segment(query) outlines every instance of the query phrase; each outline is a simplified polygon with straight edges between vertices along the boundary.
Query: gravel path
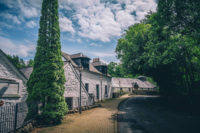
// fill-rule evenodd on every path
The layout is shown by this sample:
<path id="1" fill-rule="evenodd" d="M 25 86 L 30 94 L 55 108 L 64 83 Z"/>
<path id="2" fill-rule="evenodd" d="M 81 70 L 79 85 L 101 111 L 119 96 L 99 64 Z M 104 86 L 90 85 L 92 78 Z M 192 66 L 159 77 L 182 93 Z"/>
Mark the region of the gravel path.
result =
<path id="1" fill-rule="evenodd" d="M 103 103 L 102 102 L 102 107 L 100 107 L 93 109 L 85 111 L 83 111 L 81 115 L 79 114 L 72 114 L 66 115 L 64 119 L 62 124 L 57 126 L 42 128 L 38 128 L 31 133 L 115 133 L 117 129 L 116 116 L 118 110 L 117 108 L 119 103 L 123 100 L 129 97 L 128 95 L 125 95 L 117 99 L 115 99 L 109 100 Z"/>
<path id="2" fill-rule="evenodd" d="M 177 112 L 167 108 L 163 105 L 162 105 L 158 102 L 159 98 L 154 96 L 137 96 L 135 97 L 129 98 L 129 99 L 121 103 L 119 108 L 118 123 L 118 132 L 123 133 L 200 133 L 200 116 L 194 116 L 184 113 Z"/>

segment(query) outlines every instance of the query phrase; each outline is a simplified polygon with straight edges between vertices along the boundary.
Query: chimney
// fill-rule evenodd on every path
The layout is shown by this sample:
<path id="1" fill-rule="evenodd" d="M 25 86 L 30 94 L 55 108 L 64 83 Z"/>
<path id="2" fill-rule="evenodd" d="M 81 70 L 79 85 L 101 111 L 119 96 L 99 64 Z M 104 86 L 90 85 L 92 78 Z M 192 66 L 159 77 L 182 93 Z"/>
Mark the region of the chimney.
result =
<path id="1" fill-rule="evenodd" d="M 98 62 L 101 60 L 98 58 L 93 58 L 93 63 Z"/>

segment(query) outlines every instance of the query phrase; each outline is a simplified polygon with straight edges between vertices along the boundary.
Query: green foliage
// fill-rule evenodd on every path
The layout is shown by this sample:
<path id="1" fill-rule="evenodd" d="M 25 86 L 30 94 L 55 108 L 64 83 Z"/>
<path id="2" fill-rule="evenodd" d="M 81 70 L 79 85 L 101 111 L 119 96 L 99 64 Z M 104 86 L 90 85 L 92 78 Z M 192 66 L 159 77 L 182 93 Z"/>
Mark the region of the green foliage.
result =
<path id="1" fill-rule="evenodd" d="M 151 27 L 151 25 L 147 24 L 137 24 L 130 27 L 129 28 L 126 32 L 126 33 L 122 38 L 118 40 L 118 44 L 116 48 L 116 52 L 118 56 L 119 60 L 120 58 L 122 63 L 123 68 L 127 68 L 123 70 L 125 71 L 125 73 L 129 74 L 142 73 L 142 67 L 140 67 L 144 64 L 145 60 L 142 57 L 142 53 L 144 50 L 144 45 L 147 43 L 148 39 L 148 34 L 149 30 Z"/>
<path id="2" fill-rule="evenodd" d="M 27 66 L 24 61 L 24 60 L 20 58 L 16 55 L 10 56 L 12 55 L 7 55 L 7 57 L 10 61 L 16 68 L 21 69 L 27 67 L 33 67 L 34 61 L 31 59 L 29 60 Z"/>
<path id="3" fill-rule="evenodd" d="M 41 11 L 42 15 L 40 18 L 40 23 L 39 36 L 37 44 L 37 49 L 34 61 L 33 71 L 29 79 L 27 84 L 28 88 L 27 87 L 28 93 L 28 98 L 27 100 L 29 108 L 29 112 L 28 117 L 37 117 L 40 122 L 47 124 L 55 124 L 60 123 L 63 117 L 67 110 L 67 106 L 65 102 L 64 96 L 64 88 L 65 78 L 63 66 L 64 65 L 61 56 L 60 32 L 59 23 L 58 18 L 59 20 L 58 9 L 58 0 L 43 0 L 42 7 Z M 40 108 L 41 114 L 38 114 L 37 108 L 39 103 L 41 104 Z"/>
<path id="4" fill-rule="evenodd" d="M 125 75 L 123 71 L 122 65 L 114 62 L 110 62 L 108 66 L 108 74 L 112 76 L 113 77 L 124 77 Z"/>
<path id="5" fill-rule="evenodd" d="M 200 40 L 199 32 L 200 26 L 200 1 L 194 0 L 196 1 L 182 0 L 184 1 L 174 0 L 160 0 L 158 5 L 158 9 L 156 13 L 150 12 L 142 22 L 129 27 L 129 28 L 121 39 L 119 39 L 117 44 L 116 51 L 118 57 L 121 61 L 123 68 L 125 68 L 125 73 L 133 73 L 142 75 L 146 75 L 153 78 L 153 80 L 157 82 L 160 88 L 161 95 L 166 98 L 172 98 L 189 99 L 185 101 L 191 101 L 196 93 L 200 88 L 200 44 L 199 46 Z"/>
<path id="6" fill-rule="evenodd" d="M 7 55 L 8 58 L 13 65 L 15 65 L 16 68 L 20 69 L 26 67 L 26 66 L 23 59 L 21 59 L 16 55 L 10 56 L 12 55 Z"/>
<path id="7" fill-rule="evenodd" d="M 27 67 L 33 67 L 34 65 L 34 60 L 30 59 L 28 62 Z"/>

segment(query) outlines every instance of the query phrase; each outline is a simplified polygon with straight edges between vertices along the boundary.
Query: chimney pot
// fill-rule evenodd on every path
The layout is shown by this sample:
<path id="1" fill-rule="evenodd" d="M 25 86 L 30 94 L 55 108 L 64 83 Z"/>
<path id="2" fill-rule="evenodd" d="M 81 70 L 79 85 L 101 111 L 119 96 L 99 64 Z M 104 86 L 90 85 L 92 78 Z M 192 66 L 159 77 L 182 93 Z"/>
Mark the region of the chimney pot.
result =
<path id="1" fill-rule="evenodd" d="M 95 62 L 99 62 L 99 58 L 93 58 L 93 64 Z"/>

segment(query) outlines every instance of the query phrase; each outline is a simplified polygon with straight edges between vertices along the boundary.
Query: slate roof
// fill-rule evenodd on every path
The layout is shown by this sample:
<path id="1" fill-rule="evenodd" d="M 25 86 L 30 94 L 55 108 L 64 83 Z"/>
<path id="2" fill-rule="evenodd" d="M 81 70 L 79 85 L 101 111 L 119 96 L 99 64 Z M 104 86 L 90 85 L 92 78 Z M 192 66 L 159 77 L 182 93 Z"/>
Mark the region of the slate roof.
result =
<path id="1" fill-rule="evenodd" d="M 107 66 L 107 64 L 102 62 L 103 61 L 98 61 L 100 62 L 93 62 L 92 65 L 95 66 Z"/>
<path id="2" fill-rule="evenodd" d="M 21 71 L 25 76 L 28 80 L 33 70 L 33 67 L 28 67 L 26 68 L 22 68 Z"/>
<path id="3" fill-rule="evenodd" d="M 94 72 L 99 74 L 103 74 L 97 70 L 93 65 L 91 62 L 89 65 L 89 71 Z"/>
<path id="4" fill-rule="evenodd" d="M 7 62 L 7 66 L 8 64 L 11 68 L 11 70 L 12 68 L 19 77 L 20 75 L 22 80 L 25 84 L 27 80 L 27 79 L 23 72 L 22 72 L 13 64 L 12 63 L 7 57 L 7 56 L 0 48 L 0 54 L 3 55 L 4 59 L 3 57 L 3 60 L 6 59 L 5 61 Z M 5 71 L 3 69 L 0 70 Z M 0 66 L 1 66 L 1 65 L 0 64 Z M 2 73 L 3 73 L 3 72 L 2 71 Z M 1 76 L 1 78 L 2 78 L 2 77 Z"/>
<path id="5" fill-rule="evenodd" d="M 66 60 L 71 62 L 74 67 L 77 68 L 78 67 L 75 62 L 71 59 L 71 57 L 75 57 L 73 58 L 80 56 L 78 55 L 82 53 L 75 54 L 71 55 L 70 55 L 64 52 L 62 52 L 62 54 Z M 103 74 L 97 70 L 93 65 L 91 62 L 89 65 L 89 71 L 99 74 Z M 86 56 L 82 54 L 83 57 L 86 57 Z M 87 58 L 88 58 L 89 57 L 87 57 Z"/>
<path id="6" fill-rule="evenodd" d="M 69 56 L 73 59 L 74 58 L 86 58 L 91 59 L 82 53 L 76 53 L 78 54 L 73 54 Z"/>
<path id="7" fill-rule="evenodd" d="M 137 83 L 140 89 L 141 88 L 155 88 L 156 86 L 147 81 L 143 81 L 138 79 L 128 78 L 112 78 L 112 85 L 113 87 L 124 88 L 132 88 L 134 83 Z"/>
<path id="8" fill-rule="evenodd" d="M 28 80 L 33 70 L 33 67 L 28 67 L 26 68 L 21 69 L 21 72 L 25 75 Z M 73 67 L 77 68 L 78 67 L 74 61 L 72 60 L 70 55 L 64 52 L 62 52 L 62 56 L 67 60 L 65 61 L 69 61 L 72 65 Z M 89 71 L 92 72 L 99 74 L 103 74 L 97 70 L 93 65 L 92 63 L 88 64 L 91 65 L 89 67 Z"/>
<path id="9" fill-rule="evenodd" d="M 62 56 L 68 61 L 75 67 L 78 67 L 75 62 L 71 59 L 70 55 L 64 52 L 62 52 Z"/>

